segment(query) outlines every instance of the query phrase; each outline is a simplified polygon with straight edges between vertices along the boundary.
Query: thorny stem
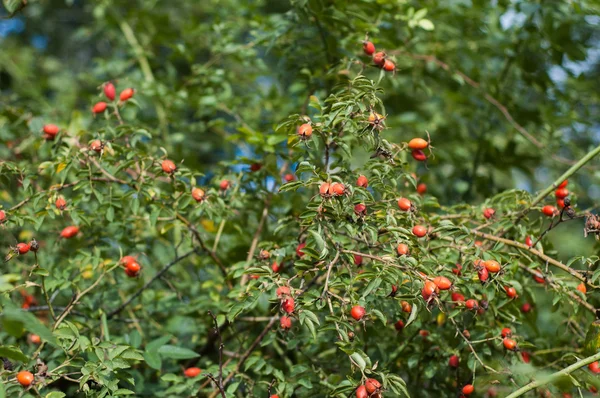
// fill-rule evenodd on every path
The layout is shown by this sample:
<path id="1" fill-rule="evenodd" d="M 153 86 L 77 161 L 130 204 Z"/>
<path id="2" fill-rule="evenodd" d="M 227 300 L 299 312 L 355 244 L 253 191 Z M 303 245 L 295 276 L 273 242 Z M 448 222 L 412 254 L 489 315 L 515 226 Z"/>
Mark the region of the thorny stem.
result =
<path id="1" fill-rule="evenodd" d="M 223 374 L 223 350 L 224 346 L 222 342 L 222 338 L 220 330 L 216 316 L 210 311 L 208 311 L 213 320 L 215 327 L 215 331 L 218 337 L 219 341 L 219 370 L 218 377 L 216 381 L 217 388 L 218 388 L 223 398 L 227 398 L 226 397 L 223 384 L 222 372 Z M 209 377 L 215 381 L 211 374 Z"/>

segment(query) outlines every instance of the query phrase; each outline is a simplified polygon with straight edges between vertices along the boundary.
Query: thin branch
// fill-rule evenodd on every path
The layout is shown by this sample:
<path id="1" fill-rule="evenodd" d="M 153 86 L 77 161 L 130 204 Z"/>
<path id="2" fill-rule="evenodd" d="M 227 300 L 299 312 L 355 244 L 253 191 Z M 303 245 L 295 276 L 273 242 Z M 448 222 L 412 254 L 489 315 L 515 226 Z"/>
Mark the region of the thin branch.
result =
<path id="1" fill-rule="evenodd" d="M 561 269 L 566 272 L 570 274 L 579 280 L 585 283 L 586 279 L 581 273 L 554 259 L 537 250 L 522 243 L 507 239 L 488 234 L 482 232 L 471 230 L 471 233 L 485 239 L 494 241 L 499 242 L 505 244 L 509 246 L 516 247 L 527 251 L 535 255 L 539 258 L 552 265 Z"/>
<path id="2" fill-rule="evenodd" d="M 471 351 L 477 360 L 485 369 L 490 371 L 494 373 L 501 373 L 496 370 L 486 365 L 485 365 L 476 352 L 476 351 L 467 337 L 463 334 L 453 318 L 449 318 L 451 322 L 452 322 L 456 329 L 458 334 L 463 338 L 469 347 Z"/>
<path id="3" fill-rule="evenodd" d="M 208 311 L 212 318 L 215 326 L 215 330 L 219 340 L 219 371 L 217 380 L 216 384 L 223 398 L 226 398 L 225 390 L 224 390 L 222 374 L 223 374 L 223 350 L 224 346 L 222 342 L 222 338 L 220 330 L 218 324 L 216 316 L 210 311 Z M 209 378 L 213 379 L 211 374 Z"/>
<path id="4" fill-rule="evenodd" d="M 334 264 L 338 261 L 340 254 L 338 250 L 334 258 L 329 264 L 327 268 L 326 280 L 325 281 L 323 292 L 321 296 L 321 297 L 325 297 L 326 293 L 327 295 L 329 281 L 331 272 L 332 269 Z"/>
<path id="5" fill-rule="evenodd" d="M 279 318 L 273 317 L 256 339 L 254 341 L 238 362 L 236 366 L 235 370 L 228 374 L 226 378 L 223 383 L 224 386 L 237 374 L 251 354 L 265 337 L 277 320 Z M 210 398 L 214 398 L 218 393 L 218 391 L 211 394 Z"/>
<path id="6" fill-rule="evenodd" d="M 559 371 L 542 378 L 536 381 L 534 381 L 508 395 L 506 398 L 515 398 L 521 396 L 534 389 L 552 382 L 557 379 L 570 374 L 575 371 L 600 359 L 600 353 L 596 353 L 596 354 L 580 360 L 569 366 Z"/>
<path id="7" fill-rule="evenodd" d="M 153 283 L 158 279 L 165 273 L 174 265 L 198 251 L 194 249 L 178 257 L 166 265 L 159 271 L 147 282 L 126 301 L 114 310 L 107 314 L 107 318 L 109 319 L 113 317 L 124 309 L 133 301 L 140 295 Z"/>
<path id="8" fill-rule="evenodd" d="M 267 218 L 269 206 L 270 201 L 267 199 L 264 206 L 259 223 L 254 235 L 246 260 L 246 266 L 250 266 L 249 265 L 252 259 L 256 250 L 260 236 L 262 232 L 266 218 Z M 241 280 L 241 286 L 243 286 L 247 283 L 248 279 L 248 275 L 244 274 Z"/>

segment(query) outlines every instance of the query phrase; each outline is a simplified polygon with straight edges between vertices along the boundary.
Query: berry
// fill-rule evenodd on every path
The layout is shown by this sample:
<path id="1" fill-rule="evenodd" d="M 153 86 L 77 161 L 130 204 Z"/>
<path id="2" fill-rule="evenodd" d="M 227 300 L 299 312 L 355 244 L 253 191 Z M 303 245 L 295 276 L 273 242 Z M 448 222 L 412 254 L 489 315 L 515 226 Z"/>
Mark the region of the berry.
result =
<path id="1" fill-rule="evenodd" d="M 531 304 L 527 303 L 524 303 L 521 308 L 521 310 L 523 313 L 527 313 L 531 311 Z"/>
<path id="2" fill-rule="evenodd" d="M 438 291 L 436 284 L 431 281 L 426 281 L 422 289 L 421 293 L 424 300 L 427 301 Z"/>
<path id="3" fill-rule="evenodd" d="M 335 182 L 331 184 L 330 185 L 329 190 L 329 194 L 332 196 L 340 196 L 344 194 L 345 192 L 345 188 L 344 184 Z"/>
<path id="4" fill-rule="evenodd" d="M 127 267 L 131 264 L 137 263 L 137 259 L 131 256 L 125 256 L 120 259 L 120 263 L 121 263 L 126 267 Z"/>
<path id="5" fill-rule="evenodd" d="M 451 295 L 451 300 L 457 302 L 463 302 L 465 301 L 465 297 L 461 293 L 455 292 L 454 291 Z"/>
<path id="6" fill-rule="evenodd" d="M 405 326 L 404 322 L 402 320 L 398 320 L 394 325 L 395 329 L 398 331 L 402 331 Z"/>
<path id="7" fill-rule="evenodd" d="M 459 363 L 460 361 L 458 356 L 456 355 L 452 355 L 449 359 L 449 366 L 453 368 L 457 368 L 459 367 Z"/>
<path id="8" fill-rule="evenodd" d="M 60 210 L 64 210 L 65 209 L 67 204 L 65 199 L 61 197 L 60 197 L 56 199 L 55 204 L 56 208 Z"/>
<path id="9" fill-rule="evenodd" d="M 304 254 L 302 250 L 305 246 L 306 248 L 306 243 L 301 243 L 297 246 L 296 251 L 296 253 L 298 257 L 302 257 Z"/>
<path id="10" fill-rule="evenodd" d="M 363 44 L 363 50 L 366 55 L 373 55 L 375 52 L 375 47 L 373 43 L 369 41 L 364 41 Z"/>
<path id="11" fill-rule="evenodd" d="M 360 385 L 356 390 L 356 398 L 369 398 L 369 394 L 368 394 L 365 386 L 364 385 Z"/>
<path id="12" fill-rule="evenodd" d="M 456 263 L 455 269 L 454 267 L 452 270 L 452 272 L 457 276 L 461 274 L 462 266 L 460 263 Z"/>
<path id="13" fill-rule="evenodd" d="M 368 120 L 371 125 L 376 125 L 378 124 L 386 118 L 380 114 L 373 112 L 372 111 L 369 115 Z"/>
<path id="14" fill-rule="evenodd" d="M 185 369 L 184 372 L 183 371 L 185 377 L 192 378 L 197 377 L 202 371 L 200 368 L 196 367 L 192 367 Z"/>
<path id="15" fill-rule="evenodd" d="M 366 389 L 369 394 L 372 394 L 379 391 L 381 388 L 381 384 L 378 380 L 371 378 L 370 378 L 365 381 L 365 385 Z"/>
<path id="16" fill-rule="evenodd" d="M 279 297 L 286 296 L 291 294 L 290 288 L 286 286 L 279 286 L 276 291 L 276 295 Z"/>
<path id="17" fill-rule="evenodd" d="M 293 298 L 292 297 L 288 297 L 283 300 L 281 304 L 281 308 L 287 313 L 290 314 L 294 312 L 295 307 L 295 303 Z"/>
<path id="18" fill-rule="evenodd" d="M 550 205 L 547 205 L 542 208 L 543 215 L 544 214 L 549 217 L 552 217 L 558 213 L 555 207 Z"/>
<path id="19" fill-rule="evenodd" d="M 350 315 L 357 321 L 359 321 L 365 316 L 366 312 L 365 308 L 361 306 L 357 305 L 356 305 L 351 308 Z"/>
<path id="20" fill-rule="evenodd" d="M 581 293 L 585 295 L 587 293 L 587 289 L 585 285 L 586 284 L 582 282 L 577 286 L 577 290 L 581 292 Z"/>
<path id="21" fill-rule="evenodd" d="M 397 202 L 399 208 L 404 211 L 408 211 L 411 210 L 412 204 L 410 200 L 406 198 L 399 198 Z"/>
<path id="22" fill-rule="evenodd" d="M 0 224 L 4 223 L 6 220 L 6 213 L 2 210 L 0 210 Z"/>
<path id="23" fill-rule="evenodd" d="M 368 186 L 368 179 L 364 175 L 360 175 L 357 179 L 357 186 L 364 188 L 367 188 Z"/>
<path id="24" fill-rule="evenodd" d="M 44 134 L 53 138 L 53 137 L 57 135 L 60 130 L 58 126 L 53 124 L 47 124 L 43 126 L 43 130 Z"/>
<path id="25" fill-rule="evenodd" d="M 559 189 L 561 188 L 565 188 L 567 186 L 568 182 L 568 180 L 564 180 L 558 187 Z"/>
<path id="26" fill-rule="evenodd" d="M 524 363 L 529 363 L 530 361 L 530 354 L 527 352 L 521 352 L 521 357 Z"/>
<path id="27" fill-rule="evenodd" d="M 260 260 L 266 260 L 270 258 L 271 254 L 270 252 L 264 249 L 261 249 L 258 256 Z"/>
<path id="28" fill-rule="evenodd" d="M 193 187 L 191 194 L 193 198 L 196 202 L 201 202 L 206 198 L 204 190 L 203 190 L 200 188 L 195 187 L 194 189 Z"/>
<path id="29" fill-rule="evenodd" d="M 34 237 L 29 243 L 30 249 L 31 251 L 36 252 L 38 251 L 40 246 L 38 242 Z"/>
<path id="30" fill-rule="evenodd" d="M 323 182 L 319 187 L 319 192 L 322 197 L 328 197 L 329 195 L 330 188 L 330 184 L 326 182 Z"/>
<path id="31" fill-rule="evenodd" d="M 418 194 L 423 195 L 427 192 L 427 185 L 424 183 L 420 183 L 419 185 L 418 183 L 416 190 Z"/>
<path id="32" fill-rule="evenodd" d="M 374 52 L 372 59 L 375 65 L 382 67 L 383 67 L 385 63 L 385 59 L 386 55 L 384 52 L 376 52 L 375 54 Z"/>
<path id="33" fill-rule="evenodd" d="M 419 334 L 422 338 L 425 338 L 430 335 L 429 331 L 425 330 L 421 330 L 420 329 Z"/>
<path id="34" fill-rule="evenodd" d="M 312 135 L 312 130 L 313 132 L 312 126 L 308 123 L 307 123 L 300 125 L 297 129 L 297 135 L 301 138 L 299 139 L 305 140 L 309 139 Z"/>
<path id="35" fill-rule="evenodd" d="M 384 62 L 383 69 L 386 71 L 391 72 L 395 71 L 396 67 L 395 63 L 391 61 L 386 59 Z"/>
<path id="36" fill-rule="evenodd" d="M 29 341 L 33 344 L 39 345 L 41 343 L 41 339 L 39 335 L 34 334 L 30 334 L 29 337 Z"/>
<path id="37" fill-rule="evenodd" d="M 126 88 L 121 92 L 119 97 L 120 99 L 120 101 L 124 102 L 128 100 L 134 96 L 135 90 L 132 88 Z"/>
<path id="38" fill-rule="evenodd" d="M 401 304 L 402 311 L 406 313 L 410 313 L 412 311 L 412 307 L 408 302 L 404 301 L 402 301 Z"/>
<path id="39" fill-rule="evenodd" d="M 287 330 L 291 329 L 292 325 L 292 319 L 286 316 L 282 316 L 280 319 L 280 325 L 282 329 Z"/>
<path id="40" fill-rule="evenodd" d="M 525 239 L 525 243 L 528 247 L 532 247 L 533 246 L 533 242 L 530 236 L 527 236 Z"/>
<path id="41" fill-rule="evenodd" d="M 219 184 L 219 186 L 220 190 L 225 191 L 230 188 L 230 181 L 226 180 L 221 180 Z"/>
<path id="42" fill-rule="evenodd" d="M 108 100 L 113 101 L 115 98 L 116 94 L 116 90 L 114 84 L 111 82 L 106 82 L 103 87 L 104 94 Z"/>
<path id="43" fill-rule="evenodd" d="M 253 172 L 259 171 L 262 167 L 262 164 L 258 163 L 252 163 L 250 166 L 250 170 Z"/>
<path id="44" fill-rule="evenodd" d="M 281 267 L 277 262 L 273 262 L 271 266 L 272 271 L 275 272 L 279 272 Z"/>
<path id="45" fill-rule="evenodd" d="M 134 263 L 130 263 L 125 266 L 125 270 L 126 274 L 130 277 L 136 277 L 138 276 L 140 271 L 141 271 L 141 266 L 136 262 L 132 262 Z"/>
<path id="46" fill-rule="evenodd" d="M 483 216 L 487 219 L 491 219 L 494 215 L 495 214 L 495 210 L 492 208 L 485 208 L 483 212 Z"/>
<path id="47" fill-rule="evenodd" d="M 590 371 L 596 374 L 600 373 L 600 363 L 597 361 L 596 361 L 589 364 L 588 367 Z"/>
<path id="48" fill-rule="evenodd" d="M 427 228 L 421 225 L 415 225 L 412 230 L 412 233 L 416 236 L 420 238 L 420 237 L 424 237 L 427 233 Z"/>
<path id="49" fill-rule="evenodd" d="M 556 204 L 557 202 L 557 206 L 561 209 L 565 207 L 565 201 L 562 199 L 557 199 Z"/>
<path id="50" fill-rule="evenodd" d="M 162 161 L 161 166 L 162 169 L 165 173 L 170 174 L 174 173 L 177 169 L 177 167 L 174 163 L 174 162 L 168 159 L 166 159 Z"/>
<path id="51" fill-rule="evenodd" d="M 60 236 L 60 237 L 68 239 L 74 237 L 79 232 L 79 228 L 76 226 L 68 226 L 61 231 Z"/>
<path id="52" fill-rule="evenodd" d="M 517 345 L 516 341 L 510 338 L 507 337 L 503 339 L 503 344 L 505 348 L 506 349 L 512 351 L 516 350 Z"/>
<path id="53" fill-rule="evenodd" d="M 426 155 L 422 150 L 416 149 L 414 150 L 412 150 L 411 154 L 414 159 L 418 161 L 423 161 L 427 160 L 427 156 Z"/>
<path id="54" fill-rule="evenodd" d="M 98 114 L 103 112 L 106 110 L 107 106 L 106 102 L 102 102 L 102 101 L 97 103 L 93 106 L 92 111 L 93 113 Z"/>
<path id="55" fill-rule="evenodd" d="M 408 255 L 409 253 L 409 248 L 406 244 L 402 243 L 399 243 L 397 247 L 397 252 L 399 256 Z"/>
<path id="56" fill-rule="evenodd" d="M 487 281 L 489 277 L 489 273 L 487 269 L 482 267 L 478 271 L 478 277 L 480 281 L 481 282 L 483 283 Z"/>
<path id="57" fill-rule="evenodd" d="M 544 284 L 545 282 L 544 276 L 541 273 L 537 272 L 537 273 L 533 275 L 534 280 L 538 283 L 540 284 Z"/>
<path id="58" fill-rule="evenodd" d="M 422 150 L 428 147 L 429 143 L 425 140 L 421 138 L 414 138 L 409 141 L 408 146 L 410 149 L 417 150 Z"/>
<path id="59" fill-rule="evenodd" d="M 89 148 L 94 151 L 96 152 L 100 152 L 103 150 L 104 146 L 104 144 L 99 140 L 95 140 L 91 142 Z"/>
<path id="60" fill-rule="evenodd" d="M 363 257 L 359 255 L 354 254 L 353 256 L 354 262 L 355 265 L 359 267 L 362 265 L 363 261 Z"/>
<path id="61" fill-rule="evenodd" d="M 367 210 L 366 205 L 365 205 L 361 203 L 356 205 L 355 204 L 354 211 L 357 216 L 364 216 L 367 214 Z"/>
<path id="62" fill-rule="evenodd" d="M 503 338 L 510 337 L 512 334 L 512 332 L 510 328 L 504 327 L 501 332 L 501 337 Z"/>
<path id="63" fill-rule="evenodd" d="M 515 288 L 513 287 L 505 286 L 505 290 L 506 294 L 509 298 L 513 298 L 517 297 L 517 292 Z"/>
<path id="64" fill-rule="evenodd" d="M 34 375 L 31 372 L 24 370 L 18 373 L 16 377 L 17 381 L 24 387 L 28 387 L 29 386 L 33 383 L 34 379 Z"/>
<path id="65" fill-rule="evenodd" d="M 561 199 L 563 199 L 569 195 L 569 193 L 568 189 L 564 188 L 560 188 L 556 190 L 555 193 L 556 198 Z"/>
<path id="66" fill-rule="evenodd" d="M 497 261 L 493 260 L 488 260 L 484 262 L 483 265 L 490 273 L 496 273 L 500 271 L 501 270 L 501 266 L 500 265 Z"/>
<path id="67" fill-rule="evenodd" d="M 390 295 L 391 297 L 395 297 L 397 293 L 398 287 L 396 285 L 392 285 L 391 290 L 392 288 Z"/>
<path id="68" fill-rule="evenodd" d="M 470 310 L 477 309 L 479 308 L 478 303 L 475 299 L 468 299 L 465 303 L 466 308 Z"/>
<path id="69" fill-rule="evenodd" d="M 27 253 L 30 249 L 30 247 L 28 244 L 24 243 L 18 243 L 16 246 L 16 251 L 17 249 L 18 253 L 22 255 Z"/>
<path id="70" fill-rule="evenodd" d="M 462 392 L 465 395 L 469 395 L 473 393 L 474 391 L 474 387 L 472 384 L 468 384 L 464 386 L 463 385 Z"/>
<path id="71" fill-rule="evenodd" d="M 288 173 L 284 175 L 284 179 L 286 182 L 290 182 L 295 180 L 295 176 L 293 174 L 289 173 Z"/>
<path id="72" fill-rule="evenodd" d="M 437 276 L 439 277 L 434 278 L 433 282 L 437 287 L 440 290 L 447 290 L 451 288 L 452 284 L 452 282 L 447 278 L 443 276 Z"/>

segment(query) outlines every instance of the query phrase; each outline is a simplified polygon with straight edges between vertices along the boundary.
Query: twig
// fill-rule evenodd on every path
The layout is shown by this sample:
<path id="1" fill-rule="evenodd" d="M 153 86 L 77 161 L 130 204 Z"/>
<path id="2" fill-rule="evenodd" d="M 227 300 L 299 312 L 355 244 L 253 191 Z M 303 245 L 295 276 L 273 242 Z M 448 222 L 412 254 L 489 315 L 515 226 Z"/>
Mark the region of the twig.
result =
<path id="1" fill-rule="evenodd" d="M 266 218 L 267 218 L 270 200 L 266 199 L 259 223 L 254 235 L 246 260 L 246 266 L 250 266 L 249 265 L 252 259 L 256 250 L 257 244 L 258 246 L 258 241 L 262 232 Z M 243 274 L 241 281 L 241 286 L 243 286 L 247 283 L 248 279 L 248 274 Z"/>
<path id="2" fill-rule="evenodd" d="M 236 366 L 235 370 L 228 374 L 223 383 L 224 387 L 229 382 L 242 367 L 245 362 L 260 343 L 264 338 L 271 328 L 279 318 L 273 317 L 256 339 L 254 341 L 238 362 Z M 213 398 L 219 393 L 217 392 L 213 392 L 210 397 Z"/>
<path id="3" fill-rule="evenodd" d="M 515 398 L 521 396 L 530 391 L 534 389 L 547 384 L 555 380 L 560 377 L 568 375 L 574 371 L 583 367 L 600 359 L 600 353 L 596 353 L 596 354 L 580 360 L 569 366 L 559 371 L 542 378 L 536 381 L 534 381 L 508 395 L 506 398 Z"/>
<path id="4" fill-rule="evenodd" d="M 566 291 L 566 294 L 585 308 L 591 312 L 595 315 L 597 314 L 597 309 L 593 306 L 584 300 L 575 293 L 570 291 Z M 531 274 L 535 276 L 539 276 L 539 272 L 532 269 L 518 262 L 518 266 Z M 553 279 L 545 275 L 544 278 L 553 289 L 558 290 L 559 286 L 555 282 Z"/>
<path id="5" fill-rule="evenodd" d="M 330 275 L 330 274 L 334 264 L 336 263 L 339 258 L 340 253 L 337 251 L 335 256 L 333 260 L 328 264 L 326 278 L 323 291 L 321 297 L 325 297 L 326 293 L 327 294 Z"/>
<path id="6" fill-rule="evenodd" d="M 222 374 L 223 372 L 223 350 L 224 346 L 222 342 L 222 338 L 220 330 L 218 324 L 216 316 L 210 311 L 207 312 L 212 316 L 215 327 L 215 330 L 217 334 L 219 341 L 219 370 L 217 382 L 217 386 L 223 398 L 226 398 L 225 391 L 224 391 Z M 212 374 L 208 376 L 212 378 Z"/>
<path id="7" fill-rule="evenodd" d="M 530 252 L 546 262 L 565 271 L 581 281 L 584 282 L 586 281 L 584 276 L 582 276 L 579 272 L 556 260 L 533 248 L 526 245 L 522 243 L 507 239 L 488 234 L 482 232 L 471 230 L 471 233 L 485 239 L 500 242 L 510 246 L 516 247 Z"/>
<path id="8" fill-rule="evenodd" d="M 469 347 L 471 351 L 479 363 L 486 369 L 494 373 L 501 373 L 496 370 L 486 365 L 485 365 L 476 352 L 476 351 L 469 340 L 462 332 L 458 326 L 453 318 L 449 318 L 455 327 L 457 331 L 457 332 L 465 341 Z"/>
<path id="9" fill-rule="evenodd" d="M 198 250 L 194 249 L 178 257 L 166 265 L 159 271 L 147 282 L 126 301 L 114 310 L 110 312 L 107 316 L 108 320 L 113 317 L 124 309 L 134 300 L 145 290 L 153 283 L 158 279 L 174 265 L 193 254 Z"/>

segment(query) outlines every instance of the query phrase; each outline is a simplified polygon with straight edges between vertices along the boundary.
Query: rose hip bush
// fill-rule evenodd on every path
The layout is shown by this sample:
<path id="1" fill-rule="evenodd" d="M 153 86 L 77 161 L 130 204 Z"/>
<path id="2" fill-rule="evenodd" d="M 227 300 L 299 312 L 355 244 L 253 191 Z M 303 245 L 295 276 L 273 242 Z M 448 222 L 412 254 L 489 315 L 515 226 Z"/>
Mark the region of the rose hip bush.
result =
<path id="1" fill-rule="evenodd" d="M 5 20 L 25 23 L 24 31 L 2 39 L 8 56 L 0 55 L 0 190 L 0 228 L 5 257 L 0 278 L 0 397 L 143 396 L 256 397 L 353 397 L 582 396 L 600 389 L 600 329 L 595 292 L 600 285 L 597 254 L 600 220 L 595 214 L 598 144 L 589 115 L 599 94 L 588 86 L 597 78 L 591 67 L 576 77 L 565 59 L 584 61 L 593 46 L 595 11 L 587 2 L 548 6 L 530 2 L 478 5 L 380 1 L 330 2 L 183 2 L 180 10 L 164 2 L 53 4 L 5 1 Z M 47 25 L 67 12 L 79 18 L 73 28 Z M 81 65 L 62 53 L 58 42 L 78 53 Z M 43 45 L 26 41 L 35 34 L 52 39 Z M 548 77 L 559 69 L 569 71 L 561 79 Z"/>

